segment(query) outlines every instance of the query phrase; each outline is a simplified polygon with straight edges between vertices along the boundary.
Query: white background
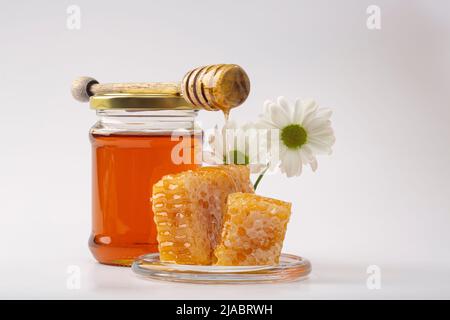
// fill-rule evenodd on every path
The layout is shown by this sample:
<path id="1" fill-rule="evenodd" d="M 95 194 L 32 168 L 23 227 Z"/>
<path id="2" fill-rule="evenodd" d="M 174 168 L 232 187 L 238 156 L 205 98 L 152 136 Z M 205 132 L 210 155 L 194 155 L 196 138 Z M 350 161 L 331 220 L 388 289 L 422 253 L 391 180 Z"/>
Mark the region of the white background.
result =
<path id="1" fill-rule="evenodd" d="M 450 298 L 450 106 L 449 82 L 450 78 L 450 1 L 363 1 L 359 0 L 331 1 L 79 1 L 11 1 L 3 3 L 0 12 L 0 100 L 1 106 L 0 139 L 0 298 L 136 298 L 151 299 L 260 298 L 279 299 L 346 298 Z M 141 280 L 128 269 L 99 265 L 91 258 L 87 245 L 90 227 L 90 149 L 87 132 L 96 120 L 94 112 L 71 98 L 69 90 L 71 80 L 80 75 L 92 75 L 100 81 L 178 81 L 187 70 L 200 65 L 223 62 L 240 64 L 247 70 L 252 82 L 252 93 L 244 106 L 232 112 L 232 118 L 242 122 L 255 119 L 264 101 L 282 95 L 293 101 L 296 97 L 315 98 L 321 105 L 334 109 L 333 124 L 337 139 L 332 156 L 319 158 L 319 170 L 312 174 L 308 168 L 301 177 L 289 179 L 279 175 L 266 176 L 259 188 L 259 193 L 293 202 L 293 213 L 283 251 L 304 255 L 313 262 L 313 273 L 308 281 L 277 285 L 225 286 L 185 285 Z M 81 30 L 68 30 L 66 9 L 72 3 L 81 7 Z M 381 30 L 368 30 L 366 8 L 372 4 L 381 7 Z M 378 265 L 381 270 L 381 290 L 369 290 L 366 285 L 368 265 Z M 80 267 L 81 285 L 79 291 L 67 288 L 68 268 L 71 264 Z M 202 112 L 198 118 L 206 129 L 224 121 L 219 113 Z"/>

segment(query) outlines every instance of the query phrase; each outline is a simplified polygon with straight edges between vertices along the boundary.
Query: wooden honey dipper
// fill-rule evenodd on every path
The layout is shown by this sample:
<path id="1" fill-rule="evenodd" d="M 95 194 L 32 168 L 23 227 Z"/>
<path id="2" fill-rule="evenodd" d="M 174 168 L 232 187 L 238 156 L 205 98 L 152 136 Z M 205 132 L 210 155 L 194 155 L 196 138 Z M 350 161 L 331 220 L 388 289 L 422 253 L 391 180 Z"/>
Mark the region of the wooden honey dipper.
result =
<path id="1" fill-rule="evenodd" d="M 246 73 L 240 66 L 233 64 L 218 64 L 199 67 L 190 71 L 185 75 L 180 83 L 113 83 L 101 84 L 93 78 L 89 77 L 81 77 L 74 80 L 72 84 L 72 94 L 75 99 L 82 102 L 89 101 L 90 96 L 104 94 L 167 94 L 182 95 L 185 100 L 196 107 L 212 111 L 222 110 L 227 115 L 231 109 L 238 106 L 244 102 L 248 96 L 250 91 L 250 82 Z"/>

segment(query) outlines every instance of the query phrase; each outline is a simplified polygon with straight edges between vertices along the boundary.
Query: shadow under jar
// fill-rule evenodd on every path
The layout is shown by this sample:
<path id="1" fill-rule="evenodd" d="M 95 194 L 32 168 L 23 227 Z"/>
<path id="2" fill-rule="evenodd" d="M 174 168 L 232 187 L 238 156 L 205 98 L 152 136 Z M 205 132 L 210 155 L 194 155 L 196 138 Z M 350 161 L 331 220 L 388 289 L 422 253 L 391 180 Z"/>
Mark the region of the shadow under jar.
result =
<path id="1" fill-rule="evenodd" d="M 153 185 L 164 175 L 197 168 L 201 164 L 202 141 L 202 133 L 195 123 L 197 111 L 180 97 L 169 95 L 105 95 L 91 97 L 91 107 L 97 110 L 98 122 L 90 129 L 90 139 L 92 146 L 92 231 L 89 241 L 90 251 L 100 263 L 114 265 L 129 266 L 138 256 L 149 253 L 158 252 L 157 232 L 153 217 L 151 198 Z"/>

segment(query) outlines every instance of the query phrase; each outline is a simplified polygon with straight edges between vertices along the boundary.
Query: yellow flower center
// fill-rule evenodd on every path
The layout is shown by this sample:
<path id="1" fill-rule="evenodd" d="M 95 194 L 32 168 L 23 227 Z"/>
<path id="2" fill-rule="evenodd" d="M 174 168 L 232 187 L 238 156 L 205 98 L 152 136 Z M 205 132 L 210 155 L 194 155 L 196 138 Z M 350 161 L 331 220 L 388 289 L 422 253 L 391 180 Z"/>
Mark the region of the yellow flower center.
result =
<path id="1" fill-rule="evenodd" d="M 307 133 L 305 129 L 301 126 L 297 124 L 292 124 L 283 128 L 281 132 L 281 139 L 284 144 L 290 149 L 297 149 L 299 148 L 307 142 Z"/>

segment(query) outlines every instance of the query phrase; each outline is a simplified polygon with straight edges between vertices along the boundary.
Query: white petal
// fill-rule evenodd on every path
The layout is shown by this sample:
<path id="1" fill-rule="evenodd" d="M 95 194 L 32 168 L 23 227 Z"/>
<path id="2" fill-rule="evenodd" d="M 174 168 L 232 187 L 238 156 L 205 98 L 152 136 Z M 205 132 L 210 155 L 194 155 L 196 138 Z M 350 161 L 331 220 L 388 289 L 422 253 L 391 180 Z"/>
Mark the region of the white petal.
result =
<path id="1" fill-rule="evenodd" d="M 287 151 L 284 155 L 281 161 L 281 165 L 280 165 L 282 172 L 286 173 L 287 177 L 297 176 L 301 174 L 302 161 L 301 160 L 300 155 L 298 150 L 287 150 Z"/>
<path id="2" fill-rule="evenodd" d="M 329 120 L 331 118 L 332 114 L 333 113 L 331 109 L 327 108 L 319 108 L 317 111 L 317 116 L 320 117 L 325 118 L 323 119 Z"/>
<path id="3" fill-rule="evenodd" d="M 310 166 L 313 172 L 315 172 L 317 170 L 318 166 L 317 159 L 314 157 L 313 161 L 310 162 Z"/>
<path id="4" fill-rule="evenodd" d="M 312 161 L 313 160 L 312 151 L 311 153 L 310 149 L 304 147 L 300 149 L 299 152 L 300 157 L 303 163 L 308 163 Z"/>
<path id="5" fill-rule="evenodd" d="M 316 118 L 310 118 L 310 120 L 309 121 L 305 121 L 303 125 L 304 127 L 308 132 L 311 131 L 321 128 L 329 127 L 331 124 L 330 120 L 325 120 L 324 118 L 320 118 L 314 117 Z"/>
<path id="6" fill-rule="evenodd" d="M 311 111 L 316 111 L 318 107 L 317 103 L 312 99 L 306 99 L 308 100 L 303 100 L 302 103 L 305 110 L 305 112 L 309 113 Z"/>
<path id="7" fill-rule="evenodd" d="M 293 122 L 299 124 L 300 124 L 303 122 L 304 114 L 304 107 L 302 101 L 299 99 L 297 99 L 295 103 L 293 117 Z"/>
<path id="8" fill-rule="evenodd" d="M 288 148 L 283 144 L 281 143 L 279 147 L 279 157 L 277 158 L 282 159 L 283 159 L 287 152 L 288 152 Z"/>
<path id="9" fill-rule="evenodd" d="M 299 164 L 299 165 L 296 176 L 300 176 L 302 172 L 303 164 L 300 159 Z"/>
<path id="10" fill-rule="evenodd" d="M 318 136 L 309 136 L 308 139 L 308 143 L 310 142 L 314 142 L 318 143 L 331 147 L 332 143 L 334 143 L 334 136 L 326 136 L 322 137 Z"/>
<path id="11" fill-rule="evenodd" d="M 319 135 L 317 136 L 309 136 L 308 141 L 308 142 L 313 141 L 319 141 L 328 145 L 331 147 L 335 142 L 335 137 L 332 135 Z"/>
<path id="12" fill-rule="evenodd" d="M 331 126 L 326 126 L 322 127 L 317 127 L 313 129 L 310 129 L 307 131 L 308 135 L 320 135 L 324 134 L 331 135 L 329 134 L 334 135 L 333 128 L 332 130 Z"/>
<path id="13" fill-rule="evenodd" d="M 311 140 L 309 141 L 317 141 L 326 145 L 331 148 L 334 145 L 335 141 L 335 137 L 333 136 L 327 136 L 325 137 L 315 137 Z"/>
<path id="14" fill-rule="evenodd" d="M 315 118 L 318 106 L 315 101 L 311 100 L 308 101 L 304 102 L 303 101 L 304 109 L 304 115 L 302 123 L 305 126 L 307 126 L 309 122 L 310 121 Z"/>
<path id="15" fill-rule="evenodd" d="M 311 138 L 318 139 L 325 141 L 334 141 L 335 139 L 334 133 L 332 129 L 330 127 L 329 130 L 315 131 L 309 131 L 307 132 L 309 140 Z"/>
<path id="16" fill-rule="evenodd" d="M 293 112 L 291 108 L 290 107 L 289 103 L 285 97 L 281 96 L 277 98 L 277 103 L 285 112 L 288 115 L 289 121 L 290 122 L 292 123 L 293 121 L 292 116 Z"/>
<path id="17" fill-rule="evenodd" d="M 308 147 L 316 154 L 330 154 L 331 152 L 331 146 L 316 139 L 312 139 L 312 138 L 308 140 Z"/>
<path id="18" fill-rule="evenodd" d="M 270 110 L 269 107 L 272 103 L 273 105 L 273 101 L 269 100 L 266 100 L 263 105 L 263 111 L 264 115 L 266 115 L 270 114 Z"/>
<path id="19" fill-rule="evenodd" d="M 289 117 L 284 110 L 284 109 L 279 106 L 275 104 L 271 104 L 273 105 L 270 105 L 270 109 L 271 121 L 280 129 L 290 124 Z"/>

